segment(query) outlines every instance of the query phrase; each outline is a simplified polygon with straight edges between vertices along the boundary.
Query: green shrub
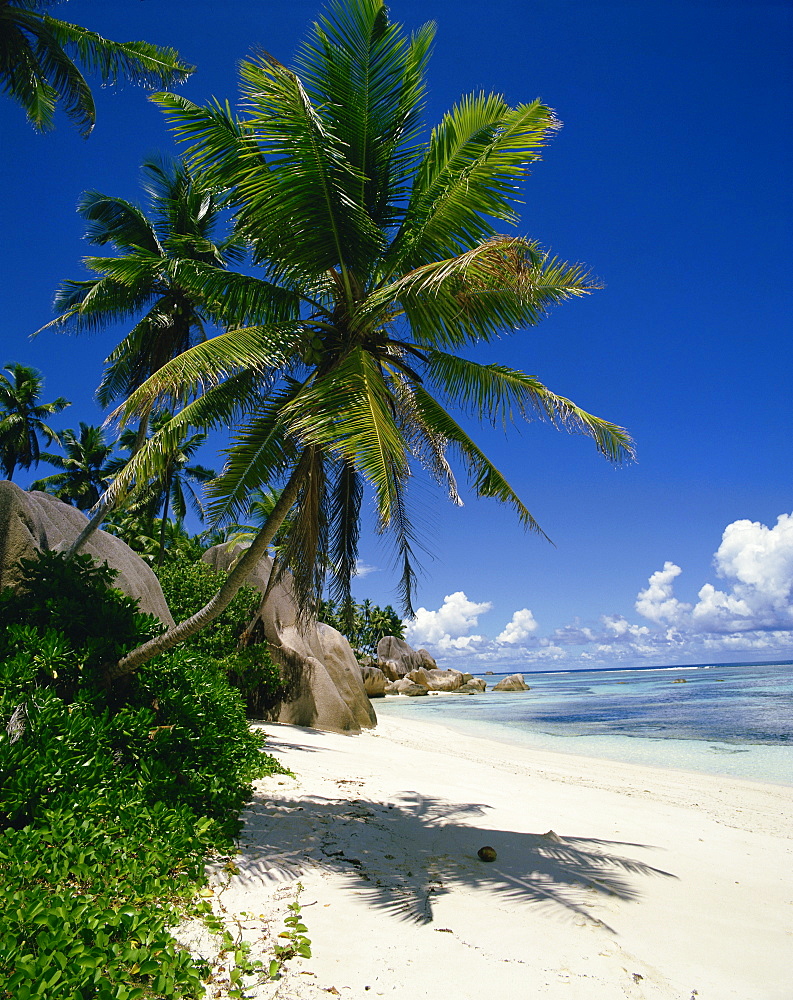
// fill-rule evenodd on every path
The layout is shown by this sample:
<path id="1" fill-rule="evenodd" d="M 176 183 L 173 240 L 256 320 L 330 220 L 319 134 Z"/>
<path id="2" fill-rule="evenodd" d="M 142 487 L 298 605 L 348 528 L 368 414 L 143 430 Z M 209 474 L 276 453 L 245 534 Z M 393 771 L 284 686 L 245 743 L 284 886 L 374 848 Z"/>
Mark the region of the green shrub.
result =
<path id="1" fill-rule="evenodd" d="M 50 1000 L 114 1000 L 202 996 L 206 970 L 178 947 L 168 930 L 178 919 L 178 911 L 203 883 L 205 857 L 214 850 L 230 851 L 239 826 L 238 816 L 254 778 L 282 768 L 262 750 L 262 737 L 249 731 L 239 693 L 231 688 L 222 671 L 187 649 L 161 656 L 109 691 L 98 682 L 103 664 L 156 630 L 152 619 L 139 614 L 134 602 L 108 587 L 114 573 L 81 557 L 71 565 L 61 558 L 47 556 L 27 565 L 24 589 L 0 594 L 0 599 L 0 698 L 0 999 L 46 997 Z"/>
<path id="2" fill-rule="evenodd" d="M 69 561 L 63 552 L 43 551 L 36 558 L 19 561 L 24 576 L 20 589 L 5 588 L 0 594 L 0 658 L 14 653 L 12 644 L 20 635 L 13 632 L 13 626 L 21 624 L 38 632 L 43 645 L 66 642 L 69 648 L 62 647 L 60 657 L 45 649 L 44 654 L 52 666 L 47 678 L 39 672 L 38 682 L 52 685 L 68 699 L 74 696 L 81 683 L 95 684 L 99 680 L 102 667 L 117 660 L 126 652 L 163 631 L 162 623 L 154 616 L 140 613 L 136 600 L 111 587 L 117 573 L 106 564 L 98 567 L 88 554 L 79 554 Z M 11 635 L 2 634 L 11 629 Z"/>
<path id="3" fill-rule="evenodd" d="M 238 648 L 240 638 L 258 611 L 262 596 L 254 587 L 242 587 L 226 610 L 205 628 L 184 643 L 185 648 L 203 657 L 210 658 L 222 669 L 233 686 L 241 692 L 249 715 L 261 716 L 279 700 L 285 689 L 278 666 L 272 660 L 266 642 L 258 643 L 243 649 Z M 178 622 L 192 616 L 213 597 L 227 575 L 222 571 L 215 571 L 203 562 L 191 563 L 174 563 L 162 566 L 157 572 L 169 608 Z"/>

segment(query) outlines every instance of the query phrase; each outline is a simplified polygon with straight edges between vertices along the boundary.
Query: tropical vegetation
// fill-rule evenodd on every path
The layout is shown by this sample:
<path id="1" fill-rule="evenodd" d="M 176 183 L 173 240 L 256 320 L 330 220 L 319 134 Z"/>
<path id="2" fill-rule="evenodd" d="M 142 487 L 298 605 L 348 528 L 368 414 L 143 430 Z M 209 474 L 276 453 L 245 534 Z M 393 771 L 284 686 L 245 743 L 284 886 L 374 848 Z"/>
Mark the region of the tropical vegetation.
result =
<path id="1" fill-rule="evenodd" d="M 58 434 L 46 421 L 52 416 L 63 411 L 71 403 L 62 396 L 49 403 L 43 403 L 40 399 L 44 384 L 42 374 L 34 368 L 17 363 L 10 363 L 4 367 L 9 376 L 0 373 L 0 467 L 7 478 L 12 481 L 16 468 L 28 469 L 38 464 L 42 456 L 39 438 L 43 437 L 47 444 L 60 440 Z"/>
<path id="2" fill-rule="evenodd" d="M 138 611 L 136 602 L 112 588 L 113 572 L 80 554 L 69 561 L 62 553 L 41 552 L 37 559 L 24 562 L 24 587 L 0 595 L 0 809 L 0 997 L 15 1000 L 44 996 L 51 1000 L 110 997 L 114 1000 L 203 996 L 210 969 L 176 945 L 170 930 L 186 910 L 205 917 L 209 907 L 196 907 L 195 894 L 204 883 L 206 854 L 231 851 L 239 828 L 239 814 L 253 779 L 280 770 L 276 761 L 262 752 L 262 737 L 249 729 L 239 694 L 230 687 L 224 671 L 210 658 L 182 649 L 147 665 L 125 684 L 108 691 L 103 682 L 103 664 L 162 628 L 157 620 Z"/>
<path id="3" fill-rule="evenodd" d="M 95 105 L 90 88 L 80 68 L 99 76 L 103 84 L 114 84 L 120 79 L 153 88 L 178 84 L 187 78 L 195 68 L 182 62 L 175 50 L 140 41 L 113 42 L 86 28 L 53 17 L 46 12 L 64 0 L 0 0 L 0 84 L 5 92 L 22 107 L 32 125 L 40 132 L 53 128 L 58 103 L 84 136 L 89 135 L 96 121 Z"/>
<path id="4" fill-rule="evenodd" d="M 64 454 L 44 452 L 40 457 L 61 471 L 39 479 L 31 484 L 31 489 L 51 493 L 64 502 L 72 504 L 83 510 L 90 510 L 110 486 L 114 468 L 110 463 L 114 445 L 108 441 L 103 428 L 80 421 L 79 431 L 69 428 L 60 433 Z"/>
<path id="5" fill-rule="evenodd" d="M 354 651 L 359 657 L 366 656 L 376 658 L 378 641 L 385 636 L 404 638 L 405 626 L 401 617 L 390 604 L 382 608 L 374 604 L 368 598 L 360 602 L 337 603 L 332 601 L 321 601 L 317 611 L 318 620 L 333 627 L 346 636 Z"/>

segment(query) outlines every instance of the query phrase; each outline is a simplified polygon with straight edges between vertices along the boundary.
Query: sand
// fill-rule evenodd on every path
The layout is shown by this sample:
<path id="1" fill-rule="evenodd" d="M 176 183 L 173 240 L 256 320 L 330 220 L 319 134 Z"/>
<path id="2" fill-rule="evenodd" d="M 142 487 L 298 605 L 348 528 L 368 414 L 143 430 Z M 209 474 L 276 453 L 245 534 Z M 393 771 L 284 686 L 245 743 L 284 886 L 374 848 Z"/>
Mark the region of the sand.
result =
<path id="1" fill-rule="evenodd" d="M 297 894 L 313 957 L 290 959 L 278 981 L 243 980 L 256 1000 L 385 997 L 395 1000 L 521 1000 L 534 997 L 573 1000 L 792 1000 L 793 988 L 793 788 L 649 768 L 523 748 L 460 735 L 437 725 L 386 717 L 375 730 L 354 737 L 268 724 L 269 748 L 296 776 L 260 780 L 247 813 L 238 856 L 214 866 L 215 906 L 235 933 L 252 942 L 252 955 L 268 960 Z M 497 860 L 485 864 L 476 854 L 483 845 L 495 848 Z M 227 996 L 220 969 L 208 996 Z"/>

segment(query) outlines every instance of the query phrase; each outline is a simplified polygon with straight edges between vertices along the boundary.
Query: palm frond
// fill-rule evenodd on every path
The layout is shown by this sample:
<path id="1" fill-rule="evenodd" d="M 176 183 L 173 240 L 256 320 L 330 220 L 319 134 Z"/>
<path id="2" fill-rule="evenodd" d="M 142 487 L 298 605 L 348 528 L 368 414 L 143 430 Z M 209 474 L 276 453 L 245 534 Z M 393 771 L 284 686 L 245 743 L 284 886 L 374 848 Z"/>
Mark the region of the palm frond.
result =
<path id="1" fill-rule="evenodd" d="M 373 255 L 378 255 L 384 244 L 383 236 L 362 207 L 355 202 L 350 190 L 361 175 L 346 159 L 344 147 L 313 106 L 298 77 L 264 53 L 256 60 L 243 61 L 240 68 L 243 85 L 243 99 L 249 113 L 244 125 L 247 135 L 256 142 L 270 169 L 249 174 L 236 180 L 234 199 L 241 207 L 237 218 L 242 232 L 254 238 L 275 276 L 315 276 L 338 266 L 343 276 L 349 268 L 364 273 Z"/>
<path id="2" fill-rule="evenodd" d="M 354 317 L 354 323 L 361 326 L 383 321 L 401 311 L 407 319 L 416 344 L 459 347 L 470 341 L 484 340 L 540 322 L 552 306 L 566 299 L 583 295 L 599 286 L 579 265 L 571 265 L 543 254 L 536 242 L 514 237 L 499 236 L 456 256 L 420 266 L 372 293 Z"/>
<path id="3" fill-rule="evenodd" d="M 89 224 L 86 229 L 86 239 L 97 246 L 112 243 L 121 250 L 130 251 L 140 248 L 152 254 L 161 254 L 161 247 L 152 226 L 138 207 L 123 199 L 108 196 L 96 191 L 88 191 L 83 193 L 78 203 L 77 211 Z"/>
<path id="4" fill-rule="evenodd" d="M 330 491 L 327 519 L 328 525 L 328 559 L 331 571 L 329 590 L 331 599 L 347 604 L 351 598 L 351 581 L 356 569 L 360 531 L 360 516 L 364 490 L 364 481 L 353 464 L 343 461 L 335 464 L 335 473 Z"/>
<path id="5" fill-rule="evenodd" d="M 518 416 L 526 420 L 536 417 L 570 432 L 582 433 L 592 438 L 601 454 L 613 462 L 628 460 L 634 456 L 633 444 L 625 429 L 588 413 L 566 398 L 554 394 L 537 379 L 522 372 L 499 365 L 481 365 L 455 355 L 434 351 L 427 353 L 427 379 L 456 403 L 481 420 L 490 420 L 493 424 L 500 423 L 505 427 Z"/>
<path id="6" fill-rule="evenodd" d="M 365 350 L 358 348 L 350 351 L 344 359 L 328 373 L 313 380 L 284 412 L 284 421 L 290 432 L 306 444 L 323 448 L 336 457 L 354 464 L 361 474 L 373 487 L 377 503 L 378 515 L 385 525 L 390 522 L 396 498 L 396 481 L 408 473 L 404 441 L 395 422 L 391 396 L 375 358 Z"/>
<path id="7" fill-rule="evenodd" d="M 360 175 L 351 193 L 354 199 L 383 230 L 392 226 L 405 210 L 398 203 L 406 196 L 405 184 L 417 156 L 412 144 L 420 126 L 419 116 L 423 105 L 426 68 L 435 25 L 426 25 L 408 39 L 401 26 L 390 22 L 383 0 L 363 0 L 354 4 L 332 0 L 299 50 L 295 66 L 315 107 L 344 146 L 346 158 Z"/>
<path id="8" fill-rule="evenodd" d="M 97 73 L 105 83 L 116 84 L 120 79 L 150 88 L 165 87 L 184 82 L 196 68 L 181 61 L 176 50 L 141 41 L 115 42 L 85 28 L 43 15 L 43 23 L 59 45 L 72 51 L 89 72 Z"/>
<path id="9" fill-rule="evenodd" d="M 559 124 L 550 109 L 538 101 L 511 109 L 499 95 L 479 93 L 465 96 L 434 129 L 423 160 L 418 169 L 404 223 L 392 244 L 384 264 L 384 273 L 418 267 L 436 260 L 452 257 L 495 235 L 492 218 L 515 223 L 516 184 L 528 173 L 528 166 L 538 158 L 538 151 Z"/>
<path id="10" fill-rule="evenodd" d="M 415 392 L 417 406 L 428 426 L 444 437 L 464 462 L 474 491 L 478 496 L 493 498 L 513 508 L 523 526 L 540 534 L 547 539 L 545 533 L 514 491 L 502 473 L 496 468 L 467 434 L 425 389 L 418 387 Z"/>

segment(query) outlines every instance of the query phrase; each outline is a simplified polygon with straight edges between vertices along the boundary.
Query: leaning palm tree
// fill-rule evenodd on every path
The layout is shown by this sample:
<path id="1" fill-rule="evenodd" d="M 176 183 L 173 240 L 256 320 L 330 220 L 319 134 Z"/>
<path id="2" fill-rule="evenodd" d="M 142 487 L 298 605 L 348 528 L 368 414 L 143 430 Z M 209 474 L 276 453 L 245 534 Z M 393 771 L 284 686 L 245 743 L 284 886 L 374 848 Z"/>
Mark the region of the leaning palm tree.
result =
<path id="1" fill-rule="evenodd" d="M 5 368 L 11 377 L 0 374 L 0 468 L 10 481 L 17 468 L 28 469 L 37 464 L 43 456 L 40 450 L 39 436 L 43 436 L 48 444 L 59 440 L 58 433 L 52 429 L 46 421 L 53 415 L 61 412 L 71 403 L 62 396 L 49 403 L 41 403 L 40 398 L 44 382 L 42 375 L 38 370 L 18 363 L 9 363 Z"/>
<path id="2" fill-rule="evenodd" d="M 101 496 L 109 488 L 114 468 L 109 464 L 114 446 L 107 442 L 103 429 L 80 421 L 78 434 L 72 429 L 65 429 L 59 437 L 65 454 L 42 453 L 41 458 L 61 471 L 31 483 L 30 489 L 51 493 L 59 499 L 83 510 L 89 510 L 97 504 Z"/>
<path id="3" fill-rule="evenodd" d="M 103 84 L 114 84 L 120 79 L 154 88 L 183 82 L 195 69 L 182 62 L 174 49 L 161 47 L 145 42 L 114 42 L 80 26 L 51 17 L 46 11 L 63 0 L 0 0 L 0 86 L 22 106 L 34 127 L 41 132 L 53 128 L 57 104 L 61 101 L 66 114 L 86 137 L 95 125 L 95 107 L 91 91 L 79 67 L 83 67 L 89 74 L 99 74 Z"/>
<path id="4" fill-rule="evenodd" d="M 340 596 L 347 593 L 355 562 L 362 497 L 371 490 L 380 530 L 391 533 L 397 547 L 404 609 L 409 612 L 414 581 L 414 532 L 407 501 L 407 484 L 422 468 L 445 487 L 453 503 L 461 502 L 451 458 L 461 464 L 475 494 L 511 505 L 526 528 L 540 530 L 524 503 L 451 412 L 450 405 L 488 423 L 535 417 L 590 436 L 607 459 L 618 461 L 632 454 L 624 429 L 591 415 L 522 371 L 467 359 L 468 348 L 537 324 L 551 306 L 597 287 L 583 270 L 548 256 L 532 239 L 499 233 L 497 226 L 515 223 L 520 183 L 558 122 L 540 101 L 511 107 L 498 95 L 465 95 L 425 140 L 421 140 L 424 76 L 434 28 L 426 26 L 409 38 L 389 20 L 382 0 L 331 0 L 327 13 L 313 28 L 291 71 L 267 53 L 241 63 L 245 115 L 236 119 L 225 105 L 200 107 L 172 94 L 155 97 L 188 145 L 188 160 L 229 191 L 239 231 L 250 241 L 260 280 L 196 265 L 185 278 L 215 302 L 228 331 L 193 347 L 161 368 L 117 410 L 123 423 L 174 393 L 198 395 L 135 456 L 112 488 L 123 492 L 126 478 L 145 475 L 162 449 L 187 426 L 236 425 L 225 470 L 211 488 L 213 515 L 232 519 L 261 484 L 283 483 L 280 500 L 214 599 L 194 617 L 126 656 L 108 674 L 117 677 L 201 628 L 225 607 L 292 510 L 287 564 L 313 567 L 324 530 Z"/>

